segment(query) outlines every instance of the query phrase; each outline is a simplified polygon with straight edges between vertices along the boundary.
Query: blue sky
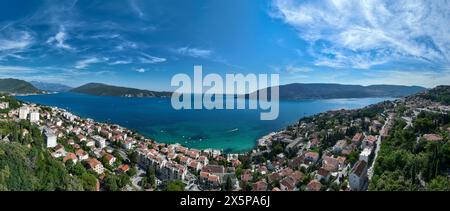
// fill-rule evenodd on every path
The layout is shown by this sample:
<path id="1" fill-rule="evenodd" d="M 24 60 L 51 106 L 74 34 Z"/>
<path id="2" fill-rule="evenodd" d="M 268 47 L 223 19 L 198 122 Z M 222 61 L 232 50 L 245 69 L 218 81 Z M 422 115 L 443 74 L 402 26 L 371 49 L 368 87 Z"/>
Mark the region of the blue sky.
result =
<path id="1" fill-rule="evenodd" d="M 450 18 L 450 1 L 440 0 L 427 1 L 409 0 L 388 1 L 378 0 L 306 0 L 302 1 L 288 0 L 182 0 L 116 0 L 112 1 L 88 0 L 43 1 L 39 0 L 1 0 L 0 5 L 0 76 L 60 83 L 76 86 L 89 82 L 99 82 L 155 90 L 171 90 L 170 79 L 176 73 L 193 73 L 193 65 L 203 65 L 204 73 L 279 73 L 283 84 L 296 82 L 307 83 L 382 84 L 420 85 L 430 87 L 442 84 L 450 84 Z"/>

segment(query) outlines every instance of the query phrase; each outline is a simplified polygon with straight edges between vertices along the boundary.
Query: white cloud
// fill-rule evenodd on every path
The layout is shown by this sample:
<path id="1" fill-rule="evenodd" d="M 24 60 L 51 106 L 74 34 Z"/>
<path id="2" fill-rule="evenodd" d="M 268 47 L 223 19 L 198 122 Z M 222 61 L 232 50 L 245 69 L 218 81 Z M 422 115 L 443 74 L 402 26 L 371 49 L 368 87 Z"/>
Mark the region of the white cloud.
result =
<path id="1" fill-rule="evenodd" d="M 147 71 L 143 68 L 139 68 L 135 70 L 140 73 L 144 73 Z"/>
<path id="2" fill-rule="evenodd" d="M 286 68 L 285 67 L 287 73 L 295 74 L 298 73 L 305 73 L 312 72 L 313 70 L 312 68 L 306 67 L 299 67 L 292 65 L 287 65 Z"/>
<path id="3" fill-rule="evenodd" d="M 26 74 L 39 72 L 36 69 L 28 67 L 18 66 L 1 66 L 0 64 L 0 73 L 3 74 Z"/>
<path id="4" fill-rule="evenodd" d="M 273 10 L 271 16 L 282 20 L 296 29 L 300 37 L 310 43 L 312 55 L 316 57 L 316 65 L 335 67 L 351 67 L 361 69 L 368 69 L 375 65 L 387 63 L 391 61 L 414 60 L 420 62 L 430 62 L 438 64 L 450 64 L 450 28 L 448 24 L 450 20 L 450 10 L 442 8 L 450 8 L 450 1 L 442 0 L 435 0 L 431 1 L 421 0 L 414 1 L 408 0 L 389 1 L 385 0 L 351 0 L 347 1 L 339 0 L 298 1 L 293 0 L 273 0 Z"/>
<path id="5" fill-rule="evenodd" d="M 133 61 L 129 60 L 119 60 L 109 63 L 109 65 L 120 65 L 129 64 Z"/>
<path id="6" fill-rule="evenodd" d="M 144 16 L 144 14 L 141 9 L 137 4 L 135 0 L 129 0 L 129 4 L 132 10 L 141 18 L 145 17 Z"/>
<path id="7" fill-rule="evenodd" d="M 64 27 L 62 26 L 61 25 L 59 32 L 54 36 L 49 38 L 47 41 L 48 44 L 53 44 L 58 48 L 60 48 L 68 50 L 72 50 L 74 48 L 65 42 L 68 38 L 68 34 L 66 32 Z"/>
<path id="8" fill-rule="evenodd" d="M 139 60 L 141 63 L 150 64 L 162 63 L 167 61 L 167 59 L 165 58 L 157 57 L 153 56 L 143 53 L 142 52 L 142 57 L 139 58 Z"/>
<path id="9" fill-rule="evenodd" d="M 95 57 L 92 57 L 78 61 L 75 65 L 75 68 L 78 69 L 84 69 L 88 67 L 89 65 L 99 63 L 105 62 L 109 60 L 109 59 L 104 57 L 102 58 Z"/>
<path id="10" fill-rule="evenodd" d="M 14 34 L 14 36 L 4 37 L 3 38 L 0 34 L 0 52 L 5 51 L 19 51 L 24 49 L 28 47 L 32 44 L 33 40 L 33 38 L 30 34 L 30 33 L 24 31 L 20 31 Z"/>
<path id="11" fill-rule="evenodd" d="M 208 58 L 213 54 L 213 50 L 195 48 L 183 47 L 179 48 L 174 50 L 174 51 L 179 54 L 196 58 Z"/>

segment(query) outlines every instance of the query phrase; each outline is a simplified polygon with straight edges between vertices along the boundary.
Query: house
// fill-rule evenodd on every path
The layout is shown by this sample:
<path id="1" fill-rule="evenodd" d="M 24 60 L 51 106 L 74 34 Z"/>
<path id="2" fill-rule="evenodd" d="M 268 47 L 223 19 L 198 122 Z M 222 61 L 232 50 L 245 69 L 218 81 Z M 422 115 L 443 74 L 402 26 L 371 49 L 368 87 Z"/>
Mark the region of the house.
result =
<path id="1" fill-rule="evenodd" d="M 204 165 L 208 165 L 209 163 L 209 161 L 207 157 L 205 156 L 200 156 L 198 159 L 199 162 Z"/>
<path id="2" fill-rule="evenodd" d="M 273 173 L 269 174 L 267 178 L 268 178 L 268 182 L 271 184 L 282 179 L 280 175 L 278 174 L 280 173 Z"/>
<path id="3" fill-rule="evenodd" d="M 363 149 L 367 147 L 374 147 L 376 143 L 377 139 L 377 137 L 371 135 L 366 137 L 365 137 L 362 143 L 362 144 L 361 148 Z"/>
<path id="4" fill-rule="evenodd" d="M 196 150 L 188 150 L 186 153 L 186 155 L 194 159 L 196 159 L 200 156 L 200 152 Z"/>
<path id="5" fill-rule="evenodd" d="M 309 182 L 306 188 L 306 191 L 320 191 L 322 187 L 322 184 L 317 180 L 313 180 Z"/>
<path id="6" fill-rule="evenodd" d="M 8 109 L 9 107 L 9 102 L 1 102 L 0 105 L 0 109 L 4 110 L 2 109 Z"/>
<path id="7" fill-rule="evenodd" d="M 124 164 L 120 165 L 116 170 L 116 172 L 120 174 L 120 173 L 124 173 L 128 172 L 130 167 L 128 166 L 130 165 Z"/>
<path id="8" fill-rule="evenodd" d="M 338 170 L 339 166 L 339 161 L 335 158 L 327 156 L 324 156 L 323 160 L 322 161 L 322 167 L 327 170 L 331 172 L 336 172 Z"/>
<path id="9" fill-rule="evenodd" d="M 208 177 L 208 181 L 211 185 L 212 183 L 212 186 L 216 186 L 220 185 L 220 177 L 216 175 L 211 174 L 210 173 Z"/>
<path id="10" fill-rule="evenodd" d="M 268 187 L 268 185 L 266 181 L 262 180 L 259 181 L 254 183 L 253 183 L 252 187 L 252 191 L 266 191 Z"/>
<path id="11" fill-rule="evenodd" d="M 64 164 L 65 163 L 69 160 L 70 160 L 75 164 L 77 163 L 78 159 L 76 155 L 77 154 L 71 153 L 70 152 L 68 153 L 67 154 L 63 159 Z"/>
<path id="12" fill-rule="evenodd" d="M 338 140 L 340 141 L 336 141 L 338 142 L 334 145 L 333 150 L 335 153 L 340 153 L 347 145 L 347 141 L 345 140 Z"/>
<path id="13" fill-rule="evenodd" d="M 95 141 L 96 146 L 101 149 L 105 148 L 106 146 L 106 139 L 100 136 L 96 135 L 91 138 Z"/>
<path id="14" fill-rule="evenodd" d="M 327 170 L 323 168 L 321 168 L 317 171 L 316 178 L 318 181 L 322 181 L 322 180 L 326 182 L 328 182 L 330 178 L 331 174 L 330 171 Z"/>
<path id="15" fill-rule="evenodd" d="M 133 142 L 130 140 L 126 140 L 122 142 L 122 148 L 123 148 L 127 150 L 133 149 L 132 148 L 133 146 Z"/>
<path id="16" fill-rule="evenodd" d="M 83 160 L 87 160 L 89 158 L 88 153 L 87 153 L 83 150 L 82 149 L 78 149 L 75 154 L 79 157 L 77 158 L 82 161 Z"/>
<path id="17" fill-rule="evenodd" d="M 310 162 L 308 163 L 313 163 L 313 164 L 317 162 L 319 158 L 319 154 L 316 152 L 307 152 L 305 155 L 305 161 Z"/>
<path id="18" fill-rule="evenodd" d="M 294 191 L 296 188 L 296 182 L 294 178 L 289 176 L 285 178 L 280 181 L 280 189 L 283 191 Z"/>
<path id="19" fill-rule="evenodd" d="M 359 160 L 362 160 L 366 162 L 367 164 L 369 161 L 369 159 L 372 154 L 372 148 L 366 147 L 368 148 L 364 148 L 364 150 L 360 153 L 359 158 Z"/>
<path id="20" fill-rule="evenodd" d="M 86 146 L 89 147 L 94 147 L 95 145 L 95 141 L 91 139 L 90 139 L 86 142 Z"/>
<path id="21" fill-rule="evenodd" d="M 367 162 L 363 160 L 361 160 L 357 162 L 352 169 L 349 178 L 349 183 L 352 190 L 356 191 L 360 191 L 365 190 L 368 179 L 367 176 Z"/>
<path id="22" fill-rule="evenodd" d="M 441 141 L 443 140 L 442 136 L 441 136 L 437 134 L 426 134 L 424 135 L 423 136 L 423 137 L 426 141 L 431 142 L 436 142 Z"/>
<path id="23" fill-rule="evenodd" d="M 199 162 L 195 161 L 191 161 L 188 166 L 190 168 L 195 171 L 198 171 L 202 169 L 202 164 Z"/>
<path id="24" fill-rule="evenodd" d="M 54 158 L 58 158 L 61 157 L 66 156 L 67 153 L 66 152 L 63 146 L 59 144 L 57 144 L 54 148 L 55 151 L 52 154 L 52 155 Z"/>
<path id="25" fill-rule="evenodd" d="M 364 135 L 361 133 L 356 133 L 352 139 L 352 144 L 356 146 L 359 146 L 360 145 L 362 140 L 364 139 Z"/>
<path id="26" fill-rule="evenodd" d="M 184 165 L 188 165 L 191 161 L 192 159 L 188 157 L 182 155 L 178 157 L 180 158 L 179 161 L 180 159 L 180 164 Z"/>
<path id="27" fill-rule="evenodd" d="M 83 142 L 87 141 L 86 137 L 84 135 L 80 134 L 78 136 L 77 134 L 77 139 L 78 137 L 79 141 Z"/>
<path id="28" fill-rule="evenodd" d="M 112 166 L 116 161 L 116 159 L 113 155 L 109 154 L 106 154 L 105 157 L 106 161 L 107 159 L 108 164 Z"/>
<path id="29" fill-rule="evenodd" d="M 89 166 L 92 170 L 98 174 L 102 174 L 104 171 L 104 167 L 101 163 L 101 162 L 94 158 L 90 159 L 88 159 L 87 162 Z"/>

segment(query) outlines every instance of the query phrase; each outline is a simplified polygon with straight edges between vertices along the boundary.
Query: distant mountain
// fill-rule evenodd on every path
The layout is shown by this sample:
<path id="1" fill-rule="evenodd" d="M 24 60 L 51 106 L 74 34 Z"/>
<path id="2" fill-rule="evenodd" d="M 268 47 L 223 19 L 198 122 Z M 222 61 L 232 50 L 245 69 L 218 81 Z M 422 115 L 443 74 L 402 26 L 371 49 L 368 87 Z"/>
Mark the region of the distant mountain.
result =
<path id="1" fill-rule="evenodd" d="M 81 93 L 100 96 L 108 96 L 131 97 L 167 97 L 171 96 L 171 92 L 157 92 L 153 91 L 136 89 L 132 88 L 114 86 L 98 83 L 90 83 L 71 90 L 73 92 Z"/>
<path id="2" fill-rule="evenodd" d="M 53 92 L 67 92 L 74 88 L 61 84 L 55 83 L 51 83 L 36 81 L 31 81 L 30 83 L 37 88 L 44 91 Z"/>
<path id="3" fill-rule="evenodd" d="M 426 88 L 417 86 L 384 85 L 373 85 L 369 86 L 353 85 L 331 84 L 306 84 L 294 83 L 296 84 L 291 84 L 279 86 L 280 99 L 289 100 L 314 99 L 324 99 L 347 98 L 354 98 L 377 97 L 402 97 L 418 93 L 426 90 Z M 267 89 L 270 91 L 271 87 Z"/>
<path id="4" fill-rule="evenodd" d="M 9 78 L 7 79 L 0 79 L 0 93 L 17 94 L 31 94 L 42 93 L 42 91 L 41 91 L 28 82 L 21 80 Z"/>

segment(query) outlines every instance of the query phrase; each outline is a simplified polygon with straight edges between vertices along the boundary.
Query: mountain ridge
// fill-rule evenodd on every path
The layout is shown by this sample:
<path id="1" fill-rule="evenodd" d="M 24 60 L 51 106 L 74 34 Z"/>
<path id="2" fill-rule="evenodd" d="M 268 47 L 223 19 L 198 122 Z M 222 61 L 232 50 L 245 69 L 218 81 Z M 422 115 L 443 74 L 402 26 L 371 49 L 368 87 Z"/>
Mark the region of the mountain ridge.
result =
<path id="1" fill-rule="evenodd" d="M 353 98 L 380 97 L 403 97 L 428 90 L 426 88 L 418 86 L 389 85 L 384 85 L 386 84 L 365 86 L 359 85 L 350 85 L 330 83 L 332 84 L 324 83 L 293 83 L 279 86 L 280 99 L 287 100 L 319 99 Z M 263 89 L 253 92 L 254 94 L 264 90 L 270 91 L 272 87 Z M 245 97 L 249 98 L 249 93 Z"/>
<path id="2" fill-rule="evenodd" d="M 28 82 L 30 83 L 35 87 L 41 90 L 51 92 L 65 92 L 69 91 L 74 88 L 72 87 L 57 83 L 51 83 L 39 81 L 32 81 Z"/>
<path id="3" fill-rule="evenodd" d="M 37 88 L 30 83 L 23 80 L 16 79 L 10 78 L 2 78 L 4 79 L 0 79 L 0 93 L 17 94 L 38 94 L 43 92 Z"/>
<path id="4" fill-rule="evenodd" d="M 124 87 L 105 84 L 103 83 L 88 83 L 83 85 L 76 88 L 69 90 L 72 92 L 87 94 L 99 96 L 107 96 L 128 97 L 169 97 L 171 94 L 171 92 L 160 92 L 140 89 Z"/>

